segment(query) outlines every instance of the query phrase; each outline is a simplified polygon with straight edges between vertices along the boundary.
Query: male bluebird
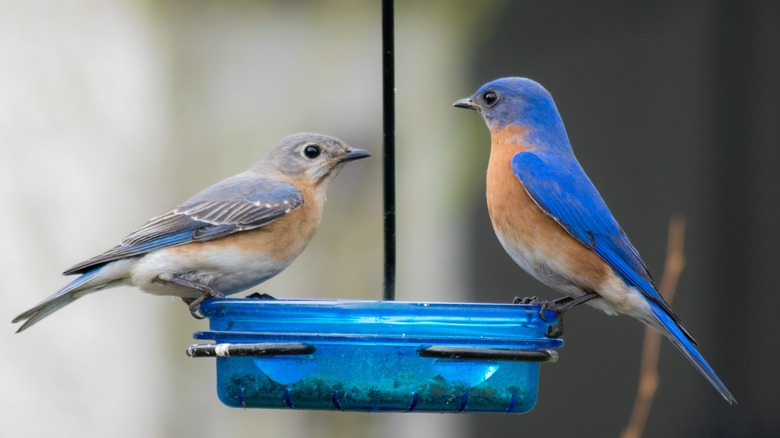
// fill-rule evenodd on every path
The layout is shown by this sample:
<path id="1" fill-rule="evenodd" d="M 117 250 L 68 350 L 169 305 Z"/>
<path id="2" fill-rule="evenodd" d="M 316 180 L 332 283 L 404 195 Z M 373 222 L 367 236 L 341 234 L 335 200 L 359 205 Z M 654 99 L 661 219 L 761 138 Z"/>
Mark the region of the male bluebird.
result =
<path id="1" fill-rule="evenodd" d="M 609 314 L 623 313 L 633 317 L 661 332 L 685 355 L 730 404 L 737 401 L 697 350 L 695 340 L 682 326 L 680 320 L 656 290 L 646 266 L 574 156 L 561 118 L 549 92 L 536 82 L 523 78 L 503 78 L 485 84 L 470 97 L 456 101 L 454 106 L 479 111 L 491 134 L 491 150 L 487 172 L 486 191 L 488 209 L 495 232 L 502 245 L 516 263 L 541 282 L 568 296 L 559 301 L 561 312 L 584 302 Z"/>
<path id="2" fill-rule="evenodd" d="M 316 231 L 320 223 L 328 185 L 347 161 L 368 157 L 368 151 L 352 148 L 338 139 L 320 134 L 300 133 L 284 138 L 250 169 L 207 188 L 177 207 L 149 221 L 109 251 L 71 267 L 64 274 L 81 274 L 76 279 L 38 305 L 16 317 L 13 322 L 25 321 L 18 331 L 24 330 L 60 308 L 89 293 L 122 285 L 132 285 L 152 294 L 180 296 L 195 316 L 202 299 L 236 293 L 261 283 L 282 271 L 302 252 Z"/>

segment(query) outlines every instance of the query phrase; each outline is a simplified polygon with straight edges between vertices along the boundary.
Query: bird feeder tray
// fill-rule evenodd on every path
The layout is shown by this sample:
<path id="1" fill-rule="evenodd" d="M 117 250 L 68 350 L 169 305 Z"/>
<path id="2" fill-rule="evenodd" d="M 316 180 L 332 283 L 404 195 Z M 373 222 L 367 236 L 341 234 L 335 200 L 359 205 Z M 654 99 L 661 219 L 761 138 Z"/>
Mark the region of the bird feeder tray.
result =
<path id="1" fill-rule="evenodd" d="M 545 309 L 542 316 L 538 305 L 405 302 L 393 301 L 296 300 L 251 299 L 209 299 L 202 304 L 201 311 L 209 320 L 211 330 L 195 333 L 194 338 L 214 340 L 213 344 L 190 345 L 187 354 L 193 357 L 215 357 L 217 362 L 217 392 L 221 401 L 230 407 L 301 409 L 352 411 L 525 413 L 532 409 L 537 399 L 540 362 L 555 362 L 558 354 L 550 348 L 562 347 L 562 340 L 546 337 L 548 329 L 557 323 L 556 313 Z"/>

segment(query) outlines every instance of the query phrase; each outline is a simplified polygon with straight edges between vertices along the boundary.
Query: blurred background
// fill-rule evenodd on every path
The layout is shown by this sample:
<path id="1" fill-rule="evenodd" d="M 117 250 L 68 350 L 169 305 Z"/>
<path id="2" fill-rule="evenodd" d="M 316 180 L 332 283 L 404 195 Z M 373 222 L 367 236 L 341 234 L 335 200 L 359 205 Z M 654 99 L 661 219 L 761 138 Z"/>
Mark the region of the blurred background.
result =
<path id="1" fill-rule="evenodd" d="M 484 203 L 484 176 L 489 149 L 489 134 L 477 114 L 450 107 L 492 78 L 524 75 L 543 83 L 554 96 L 579 159 L 658 280 L 663 269 L 668 219 L 676 212 L 687 217 L 687 261 L 673 306 L 700 344 L 702 352 L 740 402 L 730 407 L 666 340 L 661 350 L 661 383 L 647 426 L 647 437 L 779 436 L 780 432 L 780 329 L 775 312 L 780 302 L 780 187 L 778 125 L 780 114 L 780 4 L 774 1 L 538 2 L 492 0 L 472 2 L 398 0 L 396 4 L 398 235 L 398 296 L 399 300 L 508 302 L 515 296 L 557 296 L 516 267 L 495 239 Z M 110 248 L 139 225 L 212 183 L 248 168 L 283 136 L 300 130 L 326 133 L 373 152 L 374 158 L 346 166 L 331 188 L 322 227 L 305 252 L 288 270 L 256 289 L 280 297 L 379 299 L 382 285 L 380 1 L 202 1 L 0 0 L 0 264 L 0 320 L 6 322 L 66 284 L 59 271 Z M 184 356 L 193 332 L 207 328 L 207 322 L 193 320 L 180 301 L 122 288 L 91 295 L 18 336 L 9 323 L 0 335 L 5 351 L 0 357 L 0 437 L 117 436 L 459 437 L 520 435 L 617 436 L 627 423 L 636 390 L 643 326 L 627 317 L 608 317 L 588 307 L 570 313 L 559 363 L 543 365 L 537 409 L 523 416 L 337 413 L 228 409 L 216 399 L 214 361 Z"/>

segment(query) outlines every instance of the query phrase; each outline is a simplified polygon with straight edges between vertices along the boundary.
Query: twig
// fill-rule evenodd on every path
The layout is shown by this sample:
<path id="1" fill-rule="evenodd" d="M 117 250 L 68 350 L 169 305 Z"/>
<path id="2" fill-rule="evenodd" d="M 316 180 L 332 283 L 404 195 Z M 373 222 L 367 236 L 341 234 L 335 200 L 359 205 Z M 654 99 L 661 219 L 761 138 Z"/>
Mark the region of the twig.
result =
<path id="1" fill-rule="evenodd" d="M 629 422 L 621 434 L 621 438 L 640 438 L 643 434 L 651 406 L 659 383 L 658 364 L 661 340 L 661 335 L 654 329 L 647 327 L 645 331 L 639 382 L 637 395 Z M 664 271 L 658 291 L 663 296 L 667 303 L 671 304 L 675 294 L 679 278 L 685 264 L 683 248 L 684 248 L 685 220 L 680 216 L 673 216 L 670 220 L 669 226 L 666 261 Z"/>

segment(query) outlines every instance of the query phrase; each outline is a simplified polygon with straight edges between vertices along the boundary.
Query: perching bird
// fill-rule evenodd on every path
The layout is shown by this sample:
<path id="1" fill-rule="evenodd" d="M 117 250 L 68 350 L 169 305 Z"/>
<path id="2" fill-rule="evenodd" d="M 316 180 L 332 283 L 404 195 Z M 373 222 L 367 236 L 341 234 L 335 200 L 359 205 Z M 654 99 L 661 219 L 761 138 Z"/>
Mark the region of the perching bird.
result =
<path id="1" fill-rule="evenodd" d="M 149 221 L 109 251 L 78 264 L 65 271 L 64 275 L 79 274 L 78 278 L 36 306 L 16 317 L 13 322 L 25 322 L 16 332 L 21 332 L 55 311 L 87 294 L 108 288 L 124 285 L 132 285 L 152 294 L 182 297 L 195 316 L 202 299 L 233 294 L 262 283 L 285 269 L 304 249 L 316 231 L 320 223 L 328 185 L 346 162 L 370 156 L 367 151 L 352 148 L 336 138 L 319 134 L 299 133 L 284 138 L 250 169 L 207 188 L 177 207 Z"/>
<path id="2" fill-rule="evenodd" d="M 526 78 L 503 78 L 485 84 L 470 97 L 456 101 L 453 106 L 479 111 L 489 129 L 492 141 L 488 167 L 486 192 L 488 209 L 494 229 L 502 245 L 516 263 L 538 280 L 566 295 L 559 309 L 563 311 L 584 302 L 609 314 L 622 313 L 633 317 L 661 332 L 685 355 L 730 404 L 736 400 L 698 351 L 696 342 L 682 326 L 680 320 L 656 290 L 646 266 L 578 162 L 572 150 L 564 125 L 550 93 L 537 83 Z"/>

